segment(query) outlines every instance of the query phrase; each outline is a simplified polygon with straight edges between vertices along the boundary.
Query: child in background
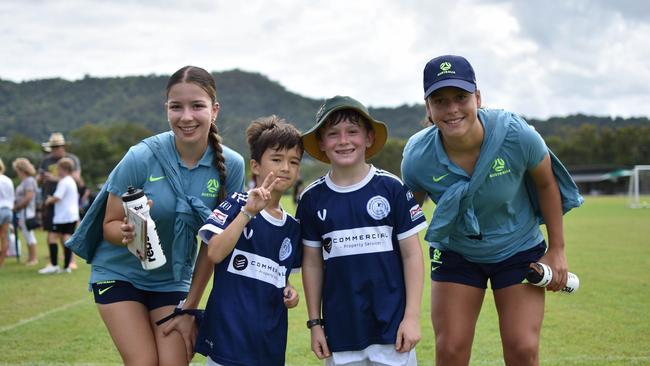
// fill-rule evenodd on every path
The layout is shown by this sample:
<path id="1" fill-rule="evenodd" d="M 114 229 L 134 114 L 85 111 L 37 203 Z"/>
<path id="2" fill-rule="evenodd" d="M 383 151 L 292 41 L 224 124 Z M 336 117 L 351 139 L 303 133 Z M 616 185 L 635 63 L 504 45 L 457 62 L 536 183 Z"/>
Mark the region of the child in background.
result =
<path id="1" fill-rule="evenodd" d="M 289 285 L 288 278 L 292 268 L 299 268 L 301 259 L 300 228 L 298 222 L 279 206 L 282 195 L 293 187 L 298 177 L 303 148 L 300 133 L 296 128 L 275 116 L 254 120 L 247 130 L 248 143 L 251 151 L 250 167 L 257 186 L 246 193 L 235 193 L 215 209 L 199 232 L 199 236 L 207 245 L 209 258 L 216 264 L 212 289 L 196 343 L 196 351 L 208 357 L 207 365 L 284 365 L 288 325 L 287 308 L 294 308 L 298 303 L 298 292 Z"/>
<path id="2" fill-rule="evenodd" d="M 57 162 L 57 167 L 59 180 L 54 193 L 46 198 L 44 205 L 54 205 L 54 215 L 52 220 L 53 224 L 51 233 L 57 238 L 64 250 L 64 265 L 62 270 L 57 266 L 58 258 L 58 247 L 56 243 L 49 245 L 51 265 L 39 270 L 39 274 L 67 273 L 71 272 L 70 264 L 72 256 L 72 251 L 63 245 L 74 233 L 79 217 L 79 195 L 76 183 L 72 176 L 76 166 L 74 161 L 70 158 L 64 157 Z"/>
<path id="3" fill-rule="evenodd" d="M 424 266 L 418 233 L 427 226 L 422 211 L 410 192 L 397 177 L 365 162 L 382 148 L 387 138 L 387 129 L 384 124 L 373 119 L 363 105 L 350 97 L 337 96 L 326 101 L 318 112 L 316 125 L 303 136 L 304 149 L 313 157 L 332 166 L 330 172 L 305 188 L 297 210 L 297 217 L 301 222 L 303 245 L 303 282 L 309 317 L 306 325 L 311 331 L 311 348 L 319 359 L 327 358 L 325 365 L 417 365 L 415 347 L 420 338 L 420 306 L 423 287 Z"/>

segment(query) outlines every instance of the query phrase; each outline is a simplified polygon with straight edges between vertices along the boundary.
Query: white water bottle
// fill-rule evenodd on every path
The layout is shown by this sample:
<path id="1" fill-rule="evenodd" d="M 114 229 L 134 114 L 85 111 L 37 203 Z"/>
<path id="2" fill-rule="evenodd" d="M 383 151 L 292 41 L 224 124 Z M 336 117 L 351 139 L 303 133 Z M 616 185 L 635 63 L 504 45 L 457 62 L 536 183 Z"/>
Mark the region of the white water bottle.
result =
<path id="1" fill-rule="evenodd" d="M 551 282 L 553 275 L 551 267 L 543 263 L 537 262 L 531 264 L 531 267 L 526 276 L 526 280 L 532 284 L 541 287 L 546 287 Z M 567 274 L 567 282 L 565 287 L 561 291 L 568 294 L 574 293 L 578 290 L 580 283 L 578 276 L 573 273 L 569 272 Z"/>
<path id="2" fill-rule="evenodd" d="M 162 250 L 157 232 L 155 223 L 149 214 L 149 206 L 147 203 L 147 198 L 142 189 L 137 189 L 129 185 L 126 192 L 122 196 L 125 212 L 128 216 L 128 209 L 130 208 L 144 216 L 147 220 L 147 236 L 146 245 L 141 262 L 143 269 L 148 270 L 152 270 L 163 266 L 166 262 L 166 258 Z"/>

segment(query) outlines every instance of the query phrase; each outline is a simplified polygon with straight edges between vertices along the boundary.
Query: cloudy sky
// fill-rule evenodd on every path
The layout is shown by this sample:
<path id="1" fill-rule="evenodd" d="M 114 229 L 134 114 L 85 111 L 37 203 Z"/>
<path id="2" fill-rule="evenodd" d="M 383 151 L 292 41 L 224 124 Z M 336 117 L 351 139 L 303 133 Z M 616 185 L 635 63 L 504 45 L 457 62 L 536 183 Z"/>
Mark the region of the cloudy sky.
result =
<path id="1" fill-rule="evenodd" d="M 168 74 L 189 63 L 214 71 L 237 69 L 262 73 L 291 91 L 311 98 L 322 98 L 346 93 L 374 107 L 422 103 L 422 69 L 428 60 L 438 55 L 451 53 L 466 56 L 474 66 L 484 102 L 487 106 L 509 109 L 530 117 L 541 118 L 578 113 L 629 117 L 650 115 L 650 2 L 641 0 L 484 1 L 468 0 L 339 0 L 287 1 L 163 0 L 1 0 L 0 5 L 0 78 L 17 82 L 42 78 L 59 77 L 72 80 L 85 76 L 120 76 L 150 74 Z"/>

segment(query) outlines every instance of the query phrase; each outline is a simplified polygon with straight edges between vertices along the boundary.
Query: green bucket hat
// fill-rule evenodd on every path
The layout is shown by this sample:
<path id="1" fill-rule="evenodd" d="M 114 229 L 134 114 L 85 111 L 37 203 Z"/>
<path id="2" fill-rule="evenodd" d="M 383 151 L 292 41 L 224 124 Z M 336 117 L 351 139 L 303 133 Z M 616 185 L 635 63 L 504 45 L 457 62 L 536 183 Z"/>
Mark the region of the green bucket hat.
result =
<path id="1" fill-rule="evenodd" d="M 337 96 L 325 100 L 316 114 L 316 124 L 308 131 L 302 135 L 303 144 L 306 152 L 314 158 L 325 163 L 330 163 L 330 161 L 324 152 L 320 150 L 319 142 L 316 135 L 316 131 L 322 126 L 331 114 L 337 111 L 347 109 L 353 110 L 359 113 L 370 122 L 374 132 L 375 137 L 372 145 L 366 149 L 365 158 L 368 159 L 373 156 L 383 148 L 388 136 L 387 126 L 382 122 L 375 120 L 369 113 L 366 107 L 358 101 L 348 96 Z"/>

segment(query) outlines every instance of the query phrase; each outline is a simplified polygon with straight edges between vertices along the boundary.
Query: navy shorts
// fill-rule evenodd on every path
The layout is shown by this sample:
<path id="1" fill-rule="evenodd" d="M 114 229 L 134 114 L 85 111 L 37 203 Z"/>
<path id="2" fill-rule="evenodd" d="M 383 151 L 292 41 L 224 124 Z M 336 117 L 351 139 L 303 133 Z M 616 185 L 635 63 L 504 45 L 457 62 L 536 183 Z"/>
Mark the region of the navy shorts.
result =
<path id="1" fill-rule="evenodd" d="M 135 301 L 141 303 L 146 306 L 149 311 L 165 306 L 172 305 L 177 306 L 181 300 L 186 299 L 187 292 L 180 291 L 174 292 L 159 292 L 147 291 L 138 289 L 128 282 L 115 280 L 97 282 L 92 284 L 92 288 L 96 304 L 109 304 L 124 301 Z"/>
<path id="2" fill-rule="evenodd" d="M 486 289 L 488 279 L 492 289 L 496 290 L 524 282 L 525 276 L 529 269 L 529 264 L 538 261 L 545 253 L 547 244 L 543 241 L 530 249 L 519 252 L 500 262 L 492 263 L 477 263 L 469 261 L 459 254 L 453 251 L 430 248 L 431 272 L 431 281 L 450 282 Z"/>

